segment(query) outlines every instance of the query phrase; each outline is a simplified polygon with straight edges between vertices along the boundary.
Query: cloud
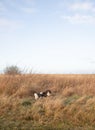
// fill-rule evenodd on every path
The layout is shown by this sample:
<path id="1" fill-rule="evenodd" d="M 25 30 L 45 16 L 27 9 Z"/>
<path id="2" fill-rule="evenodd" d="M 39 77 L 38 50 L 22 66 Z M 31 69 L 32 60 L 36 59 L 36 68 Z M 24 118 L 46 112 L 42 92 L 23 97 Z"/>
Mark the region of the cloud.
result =
<path id="1" fill-rule="evenodd" d="M 92 2 L 88 2 L 84 1 L 86 2 L 79 2 L 73 3 L 68 6 L 71 10 L 75 11 L 77 10 L 81 10 L 84 11 L 82 10 L 87 11 L 88 10 L 93 11 L 94 7 L 94 4 Z"/>
<path id="2" fill-rule="evenodd" d="M 7 10 L 4 6 L 2 2 L 0 2 L 0 14 L 3 12 L 7 11 Z"/>
<path id="3" fill-rule="evenodd" d="M 35 1 L 33 0 L 23 0 L 23 2 L 30 5 L 30 4 L 34 5 L 35 3 Z"/>
<path id="4" fill-rule="evenodd" d="M 22 11 L 26 13 L 32 14 L 36 12 L 36 9 L 34 8 L 22 7 L 24 8 L 21 8 Z"/>
<path id="5" fill-rule="evenodd" d="M 95 17 L 89 15 L 75 14 L 74 15 L 70 16 L 72 15 L 67 15 L 69 16 L 65 15 L 61 16 L 63 19 L 68 21 L 69 22 L 74 24 L 75 23 L 82 23 L 95 24 Z"/>
<path id="6" fill-rule="evenodd" d="M 22 25 L 20 21 L 15 21 L 5 18 L 0 18 L 0 31 L 7 31 L 5 30 L 10 31 L 15 31 L 17 29 L 22 27 Z"/>
<path id="7" fill-rule="evenodd" d="M 91 64 L 95 64 L 95 58 L 86 58 L 84 59 L 87 63 Z"/>
<path id="8" fill-rule="evenodd" d="M 13 32 L 19 29 L 22 29 L 25 25 L 25 24 L 22 18 L 22 13 L 25 14 L 25 13 L 28 14 L 32 14 L 36 12 L 37 12 L 37 8 L 36 10 L 34 3 L 36 2 L 33 0 L 19 0 L 21 1 L 13 0 L 1 0 L 0 3 L 0 33 L 3 32 Z"/>
<path id="9" fill-rule="evenodd" d="M 4 0 L 0 1 L 0 14 L 4 14 L 8 15 L 6 14 L 10 15 L 12 14 L 13 16 L 13 12 L 18 13 L 18 15 L 21 13 L 25 13 L 32 14 L 37 12 L 37 10 L 35 6 L 37 6 L 35 4 L 35 0 L 19 0 L 21 1 L 13 0 L 7 0 L 3 1 Z M 9 14 L 8 13 L 9 11 Z"/>
<path id="10" fill-rule="evenodd" d="M 35 0 L 23 0 L 23 1 L 25 5 L 20 8 L 22 12 L 23 11 L 25 13 L 32 14 L 37 12 L 37 8 L 35 6 Z"/>
<path id="11" fill-rule="evenodd" d="M 77 0 L 79 1 L 65 2 L 64 1 L 64 5 L 62 10 L 61 11 L 61 15 L 60 13 L 61 18 L 69 22 L 74 24 L 75 23 L 82 24 L 84 23 L 95 24 L 95 4 L 93 1 L 89 1 L 87 0 L 83 1 Z M 62 13 L 63 11 L 64 13 L 64 14 Z"/>

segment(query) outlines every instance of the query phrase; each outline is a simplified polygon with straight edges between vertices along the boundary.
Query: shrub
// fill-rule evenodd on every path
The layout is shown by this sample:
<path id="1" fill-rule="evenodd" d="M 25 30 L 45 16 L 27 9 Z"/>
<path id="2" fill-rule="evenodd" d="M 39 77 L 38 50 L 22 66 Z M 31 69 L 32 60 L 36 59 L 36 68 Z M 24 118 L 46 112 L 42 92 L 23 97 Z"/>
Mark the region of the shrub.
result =
<path id="1" fill-rule="evenodd" d="M 11 65 L 13 66 L 9 66 L 4 69 L 4 74 L 12 75 L 16 75 L 21 74 L 21 69 L 20 71 L 19 67 L 15 66 Z"/>

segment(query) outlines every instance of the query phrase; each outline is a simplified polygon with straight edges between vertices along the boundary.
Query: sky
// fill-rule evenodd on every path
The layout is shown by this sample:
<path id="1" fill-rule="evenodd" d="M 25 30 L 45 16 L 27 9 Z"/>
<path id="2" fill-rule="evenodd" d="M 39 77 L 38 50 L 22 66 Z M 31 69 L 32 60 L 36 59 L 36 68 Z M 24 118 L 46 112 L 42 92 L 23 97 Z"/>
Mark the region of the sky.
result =
<path id="1" fill-rule="evenodd" d="M 7 66 L 16 65 L 22 68 L 31 69 L 38 73 L 63 73 L 61 74 L 68 73 L 95 73 L 95 0 L 0 0 L 0 72 Z"/>

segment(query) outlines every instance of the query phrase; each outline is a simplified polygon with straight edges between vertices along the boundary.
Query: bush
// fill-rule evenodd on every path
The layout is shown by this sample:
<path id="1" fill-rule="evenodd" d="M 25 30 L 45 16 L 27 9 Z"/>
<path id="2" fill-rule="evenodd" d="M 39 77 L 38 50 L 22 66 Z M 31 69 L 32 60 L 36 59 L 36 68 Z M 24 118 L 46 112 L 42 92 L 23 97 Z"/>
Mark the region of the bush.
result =
<path id="1" fill-rule="evenodd" d="M 19 67 L 15 66 L 9 66 L 4 69 L 4 74 L 12 75 L 16 75 L 21 74 L 21 69 L 20 71 Z"/>

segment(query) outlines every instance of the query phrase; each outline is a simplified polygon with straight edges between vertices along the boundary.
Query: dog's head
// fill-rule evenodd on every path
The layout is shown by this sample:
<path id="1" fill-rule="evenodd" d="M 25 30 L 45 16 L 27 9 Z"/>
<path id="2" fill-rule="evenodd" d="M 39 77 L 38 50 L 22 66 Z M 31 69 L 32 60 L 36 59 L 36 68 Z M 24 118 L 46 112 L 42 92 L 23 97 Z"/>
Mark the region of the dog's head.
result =
<path id="1" fill-rule="evenodd" d="M 50 90 L 46 90 L 47 97 L 48 96 L 52 95 L 51 94 L 51 91 Z"/>

